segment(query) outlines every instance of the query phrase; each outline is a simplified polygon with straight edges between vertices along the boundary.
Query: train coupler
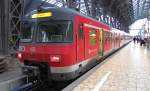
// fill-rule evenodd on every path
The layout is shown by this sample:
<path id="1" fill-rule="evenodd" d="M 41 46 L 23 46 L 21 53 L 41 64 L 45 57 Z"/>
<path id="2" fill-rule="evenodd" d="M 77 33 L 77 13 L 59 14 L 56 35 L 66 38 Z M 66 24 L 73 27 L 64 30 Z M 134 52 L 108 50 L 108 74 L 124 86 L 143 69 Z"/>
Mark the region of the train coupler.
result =
<path id="1" fill-rule="evenodd" d="M 22 70 L 25 75 L 27 75 L 28 79 L 30 82 L 40 80 L 39 76 L 40 78 L 40 71 L 38 67 L 34 66 L 24 66 L 23 65 Z"/>

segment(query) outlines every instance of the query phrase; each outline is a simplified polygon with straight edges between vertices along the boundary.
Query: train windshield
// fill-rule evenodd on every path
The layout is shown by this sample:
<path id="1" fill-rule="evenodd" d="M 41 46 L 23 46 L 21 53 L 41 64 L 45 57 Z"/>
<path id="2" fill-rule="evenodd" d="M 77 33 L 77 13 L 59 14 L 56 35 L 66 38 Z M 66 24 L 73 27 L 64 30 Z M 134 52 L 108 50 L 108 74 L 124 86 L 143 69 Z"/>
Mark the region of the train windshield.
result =
<path id="1" fill-rule="evenodd" d="M 53 43 L 62 42 L 72 42 L 73 38 L 73 33 L 72 22 L 70 21 L 54 21 L 50 22 L 44 22 L 39 24 L 37 31 L 37 36 L 36 41 L 39 42 L 43 42 L 41 43 L 46 42 L 55 42 Z"/>
<path id="2" fill-rule="evenodd" d="M 23 23 L 21 30 L 21 42 L 32 42 L 33 38 L 33 33 L 35 29 L 33 28 L 36 28 L 32 25 L 27 23 Z"/>
<path id="3" fill-rule="evenodd" d="M 34 23 L 26 25 L 26 24 L 23 25 L 21 35 L 22 35 L 21 38 L 21 42 L 33 42 L 44 43 L 48 42 L 55 43 L 59 43 L 72 42 L 73 40 L 73 26 L 72 21 L 48 21 L 50 22 L 45 22 L 35 23 L 34 25 Z"/>

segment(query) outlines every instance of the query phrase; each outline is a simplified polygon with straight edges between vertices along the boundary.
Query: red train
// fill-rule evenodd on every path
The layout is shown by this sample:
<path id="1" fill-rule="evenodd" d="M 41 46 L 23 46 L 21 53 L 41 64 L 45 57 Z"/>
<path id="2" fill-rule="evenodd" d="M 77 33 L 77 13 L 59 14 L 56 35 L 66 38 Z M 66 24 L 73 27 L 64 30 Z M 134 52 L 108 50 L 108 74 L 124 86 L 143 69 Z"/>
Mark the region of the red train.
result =
<path id="1" fill-rule="evenodd" d="M 19 59 L 27 69 L 33 69 L 34 71 L 34 67 L 38 67 L 40 74 L 42 74 L 41 78 L 52 79 L 52 80 L 61 81 L 69 80 L 73 79 L 77 77 L 84 72 L 89 69 L 97 62 L 103 57 L 107 55 L 121 47 L 130 41 L 130 39 L 131 39 L 129 35 L 116 29 L 113 29 L 107 25 L 86 16 L 82 15 L 75 11 L 69 9 L 61 8 L 46 8 L 37 11 L 33 11 L 27 14 L 23 20 L 23 26 L 21 32 L 21 42 L 19 50 L 18 55 L 17 55 Z"/>

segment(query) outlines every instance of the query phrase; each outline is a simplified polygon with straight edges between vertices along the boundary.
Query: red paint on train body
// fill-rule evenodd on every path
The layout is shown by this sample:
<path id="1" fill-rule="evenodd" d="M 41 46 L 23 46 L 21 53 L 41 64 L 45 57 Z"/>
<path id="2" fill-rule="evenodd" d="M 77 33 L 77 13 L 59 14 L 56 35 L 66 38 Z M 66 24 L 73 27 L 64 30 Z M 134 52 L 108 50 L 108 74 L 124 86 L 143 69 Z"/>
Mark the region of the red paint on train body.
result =
<path id="1" fill-rule="evenodd" d="M 119 43 L 120 45 L 119 37 L 114 33 L 110 32 L 112 29 L 108 26 L 99 22 L 88 17 L 83 16 L 78 13 L 71 10 L 65 9 L 55 9 L 51 8 L 45 11 L 50 11 L 56 15 L 58 14 L 60 17 L 56 17 L 60 20 L 61 15 L 59 14 L 62 13 L 66 15 L 65 17 L 72 17 L 73 19 L 71 20 L 73 24 L 72 30 L 73 35 L 72 41 L 67 43 L 53 43 L 47 42 L 41 43 L 34 41 L 35 39 L 32 40 L 35 42 L 25 43 L 22 42 L 20 46 L 21 48 L 20 52 L 18 52 L 19 56 L 18 56 L 21 61 L 26 65 L 33 66 L 38 66 L 42 63 L 48 64 L 49 72 L 51 72 L 51 79 L 56 80 L 68 80 L 73 79 L 78 76 L 79 76 L 82 71 L 86 71 L 86 69 L 89 69 L 92 64 L 97 60 L 106 55 L 102 55 L 106 53 L 108 54 L 114 49 L 120 48 Z M 57 35 L 57 37 L 55 33 L 55 35 L 54 39 L 58 39 L 56 37 L 62 38 L 61 35 Z M 49 22 L 50 18 L 43 21 L 46 22 L 44 21 Z M 53 32 L 52 35 L 47 35 L 50 36 L 54 36 Z M 36 35 L 36 33 L 38 31 L 34 31 Z M 54 16 L 53 20 L 56 18 Z M 44 22 L 42 21 L 43 22 L 39 22 L 42 23 Z M 31 20 L 33 19 L 28 19 Z M 71 30 L 67 30 L 70 31 L 71 31 Z M 69 32 L 64 32 L 67 33 Z"/>

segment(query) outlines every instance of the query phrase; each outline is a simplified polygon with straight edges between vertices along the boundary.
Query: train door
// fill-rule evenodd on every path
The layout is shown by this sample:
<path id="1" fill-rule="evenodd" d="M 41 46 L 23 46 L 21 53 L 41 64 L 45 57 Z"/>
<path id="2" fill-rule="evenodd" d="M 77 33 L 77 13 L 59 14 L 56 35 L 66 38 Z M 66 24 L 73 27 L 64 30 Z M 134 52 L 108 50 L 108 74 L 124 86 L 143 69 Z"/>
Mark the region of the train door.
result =
<path id="1" fill-rule="evenodd" d="M 113 33 L 111 31 L 110 33 L 111 37 L 110 35 L 111 45 L 111 50 L 113 50 Z"/>
<path id="2" fill-rule="evenodd" d="M 115 47 L 113 48 L 117 49 L 117 34 L 115 32 L 114 36 L 115 34 L 114 39 L 114 45 Z"/>
<path id="3" fill-rule="evenodd" d="M 108 30 L 107 34 L 108 33 L 107 37 L 108 47 L 108 52 L 112 51 L 111 50 L 111 34 Z"/>
<path id="4" fill-rule="evenodd" d="M 83 23 L 80 23 L 79 25 L 77 37 L 77 61 L 79 62 L 84 60 L 85 56 L 85 46 L 84 48 L 85 42 L 84 31 L 83 27 Z"/>
<path id="5" fill-rule="evenodd" d="M 121 47 L 121 34 L 119 34 L 119 47 Z"/>
<path id="6" fill-rule="evenodd" d="M 113 49 L 115 49 L 115 33 L 111 33 L 113 34 L 112 38 L 113 36 L 112 40 L 113 38 L 112 42 L 113 40 Z"/>
<path id="7" fill-rule="evenodd" d="M 116 49 L 119 48 L 119 34 L 117 32 L 116 37 Z"/>
<path id="8" fill-rule="evenodd" d="M 85 34 L 86 35 L 85 38 L 85 58 L 93 58 L 94 56 L 98 56 L 98 51 L 99 51 L 98 47 L 99 49 L 99 43 L 98 45 L 99 41 L 99 36 L 98 38 L 99 33 L 98 35 L 99 32 L 98 32 L 100 28 L 96 26 L 88 24 L 84 24 Z"/>
<path id="9" fill-rule="evenodd" d="M 88 43 L 89 47 L 88 48 L 88 56 L 91 57 L 92 57 L 98 54 L 98 46 L 99 48 L 98 41 L 98 35 L 97 37 L 98 33 L 97 31 L 99 30 L 95 28 L 89 28 L 88 35 L 87 37 L 89 38 Z"/>
<path id="10" fill-rule="evenodd" d="M 107 51 L 108 53 L 109 47 L 108 34 L 108 32 L 104 30 L 104 52 L 106 55 Z"/>
<path id="11" fill-rule="evenodd" d="M 103 56 L 103 29 L 100 29 L 99 34 L 99 55 L 102 56 Z"/>

